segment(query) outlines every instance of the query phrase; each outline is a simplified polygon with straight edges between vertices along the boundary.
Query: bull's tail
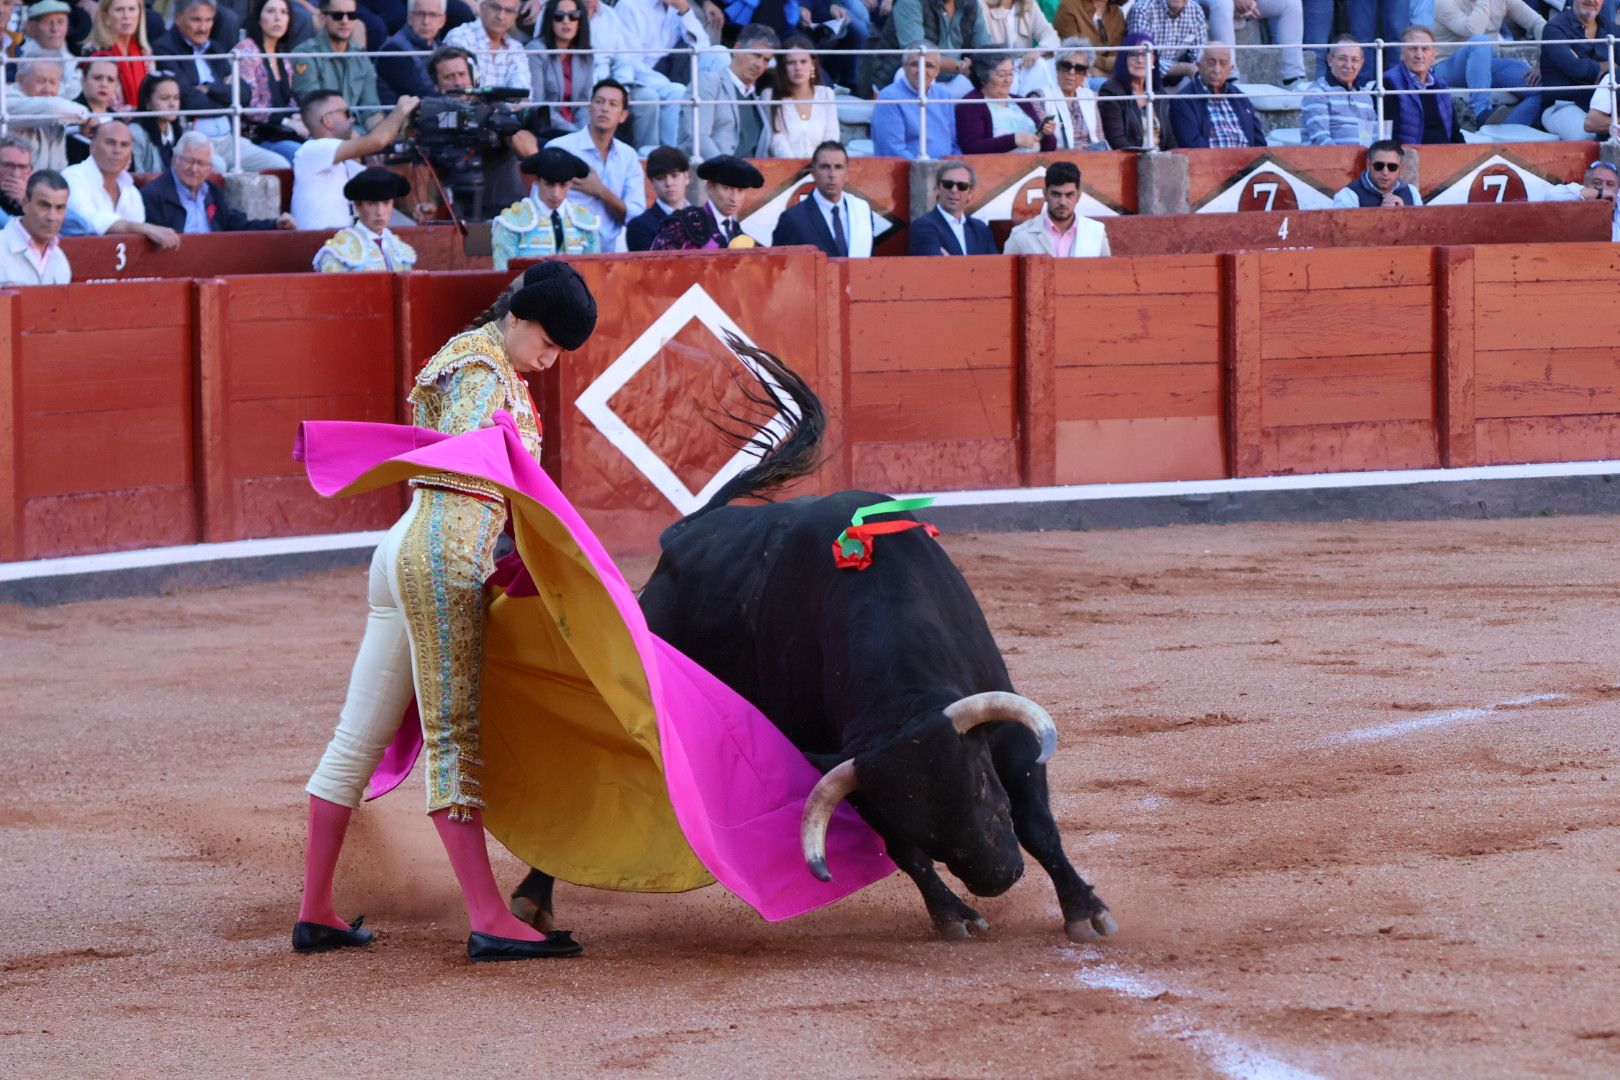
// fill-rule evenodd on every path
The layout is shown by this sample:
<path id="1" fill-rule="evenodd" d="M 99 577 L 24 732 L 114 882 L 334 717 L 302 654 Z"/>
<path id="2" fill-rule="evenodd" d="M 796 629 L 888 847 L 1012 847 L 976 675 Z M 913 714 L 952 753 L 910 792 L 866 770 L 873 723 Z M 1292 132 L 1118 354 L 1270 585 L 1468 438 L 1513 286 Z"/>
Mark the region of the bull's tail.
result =
<path id="1" fill-rule="evenodd" d="M 792 481 L 812 473 L 820 463 L 820 444 L 826 428 L 826 416 L 822 403 L 803 379 L 774 354 L 755 348 L 729 332 L 725 336 L 727 344 L 757 379 L 738 378 L 738 383 L 749 402 L 768 418 L 762 422 L 728 412 L 726 417 L 741 428 L 721 426 L 721 430 L 740 447 L 751 449 L 760 460 L 722 485 L 704 506 L 689 516 L 688 521 L 741 497 L 763 498 Z"/>

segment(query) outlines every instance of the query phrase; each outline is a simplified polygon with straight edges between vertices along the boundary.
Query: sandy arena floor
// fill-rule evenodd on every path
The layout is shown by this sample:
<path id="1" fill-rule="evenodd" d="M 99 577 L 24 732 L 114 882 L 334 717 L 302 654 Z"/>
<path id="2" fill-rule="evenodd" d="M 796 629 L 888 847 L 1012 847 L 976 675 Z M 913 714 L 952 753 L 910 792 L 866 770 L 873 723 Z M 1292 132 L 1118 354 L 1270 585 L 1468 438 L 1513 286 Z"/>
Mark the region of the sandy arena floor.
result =
<path id="1" fill-rule="evenodd" d="M 993 928 L 983 941 L 935 942 L 913 886 L 898 875 L 829 910 L 770 926 L 718 887 L 677 897 L 621 896 L 562 886 L 558 909 L 589 950 L 577 961 L 470 967 L 458 894 L 414 788 L 361 811 L 339 872 L 339 906 L 381 929 L 371 951 L 298 958 L 286 946 L 299 888 L 305 779 L 333 723 L 364 612 L 361 572 L 169 597 L 0 612 L 8 707 L 0 717 L 7 782 L 0 801 L 0 1076 L 391 1075 L 1070 1076 L 1392 1077 L 1620 1074 L 1620 667 L 1613 630 L 1620 590 L 1614 519 L 1189 529 L 943 538 L 983 600 L 1021 691 L 1051 706 L 1063 734 L 1051 777 L 1069 852 L 1115 911 L 1123 932 L 1096 946 L 1066 944 L 1049 884 L 1037 866 L 1006 896 L 979 903 Z M 502 852 L 503 881 L 520 873 Z"/>

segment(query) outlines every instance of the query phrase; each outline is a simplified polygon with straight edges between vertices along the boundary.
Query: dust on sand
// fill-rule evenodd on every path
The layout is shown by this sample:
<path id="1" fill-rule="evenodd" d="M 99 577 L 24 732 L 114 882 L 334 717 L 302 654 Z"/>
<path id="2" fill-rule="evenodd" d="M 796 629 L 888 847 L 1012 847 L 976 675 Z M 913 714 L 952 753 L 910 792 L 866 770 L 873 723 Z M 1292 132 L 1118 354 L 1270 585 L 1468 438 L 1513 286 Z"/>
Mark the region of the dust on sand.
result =
<path id="1" fill-rule="evenodd" d="M 363 574 L 345 571 L 279 584 L 37 610 L 0 609 L 9 708 L 0 717 L 7 781 L 0 799 L 0 1075 L 574 1074 L 891 1076 L 1119 1075 L 1338 1076 L 1614 1075 L 1620 1072 L 1620 752 L 1614 648 L 1614 520 L 1203 528 L 942 538 L 977 590 L 1021 690 L 1051 707 L 1063 737 L 1050 774 L 1069 853 L 1117 913 L 1123 932 L 1097 945 L 1066 944 L 1050 886 L 1037 866 L 1007 895 L 978 903 L 993 929 L 982 941 L 935 942 L 913 887 L 898 875 L 839 905 L 786 924 L 766 925 L 722 889 L 648 898 L 560 887 L 559 915 L 588 945 L 580 960 L 472 967 L 461 956 L 466 927 L 450 872 L 411 787 L 358 813 L 339 874 L 339 910 L 366 913 L 380 937 L 372 950 L 300 958 L 287 949 L 301 873 L 303 781 L 329 735 L 363 619 Z M 502 852 L 499 875 L 515 883 L 520 867 Z"/>

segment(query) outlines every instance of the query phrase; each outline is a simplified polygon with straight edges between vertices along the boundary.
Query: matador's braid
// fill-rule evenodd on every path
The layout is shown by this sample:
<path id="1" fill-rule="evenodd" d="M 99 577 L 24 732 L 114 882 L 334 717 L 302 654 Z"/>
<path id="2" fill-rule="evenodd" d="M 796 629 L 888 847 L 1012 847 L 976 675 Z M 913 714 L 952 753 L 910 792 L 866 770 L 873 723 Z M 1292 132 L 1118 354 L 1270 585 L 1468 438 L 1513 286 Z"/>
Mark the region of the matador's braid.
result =
<path id="1" fill-rule="evenodd" d="M 508 314 L 513 296 L 523 287 L 525 280 L 523 275 L 519 275 L 500 293 L 490 306 L 472 320 L 466 329 L 474 330 L 494 322 Z"/>

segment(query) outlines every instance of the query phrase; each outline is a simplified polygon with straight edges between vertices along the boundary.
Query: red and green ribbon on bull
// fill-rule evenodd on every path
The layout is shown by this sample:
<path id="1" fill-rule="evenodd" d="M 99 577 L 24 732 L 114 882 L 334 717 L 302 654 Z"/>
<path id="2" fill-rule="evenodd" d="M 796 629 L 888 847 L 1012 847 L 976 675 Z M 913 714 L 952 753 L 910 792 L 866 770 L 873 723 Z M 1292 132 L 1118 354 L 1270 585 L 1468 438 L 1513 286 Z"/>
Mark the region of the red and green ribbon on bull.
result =
<path id="1" fill-rule="evenodd" d="M 939 531 L 933 524 L 912 520 L 899 520 L 866 524 L 866 518 L 882 514 L 918 510 L 933 505 L 933 497 L 917 497 L 906 499 L 889 500 L 861 507 L 852 515 L 850 526 L 840 533 L 832 545 L 835 564 L 842 569 L 864 570 L 872 564 L 877 536 L 896 533 L 916 528 L 923 528 L 929 536 L 938 537 Z"/>

